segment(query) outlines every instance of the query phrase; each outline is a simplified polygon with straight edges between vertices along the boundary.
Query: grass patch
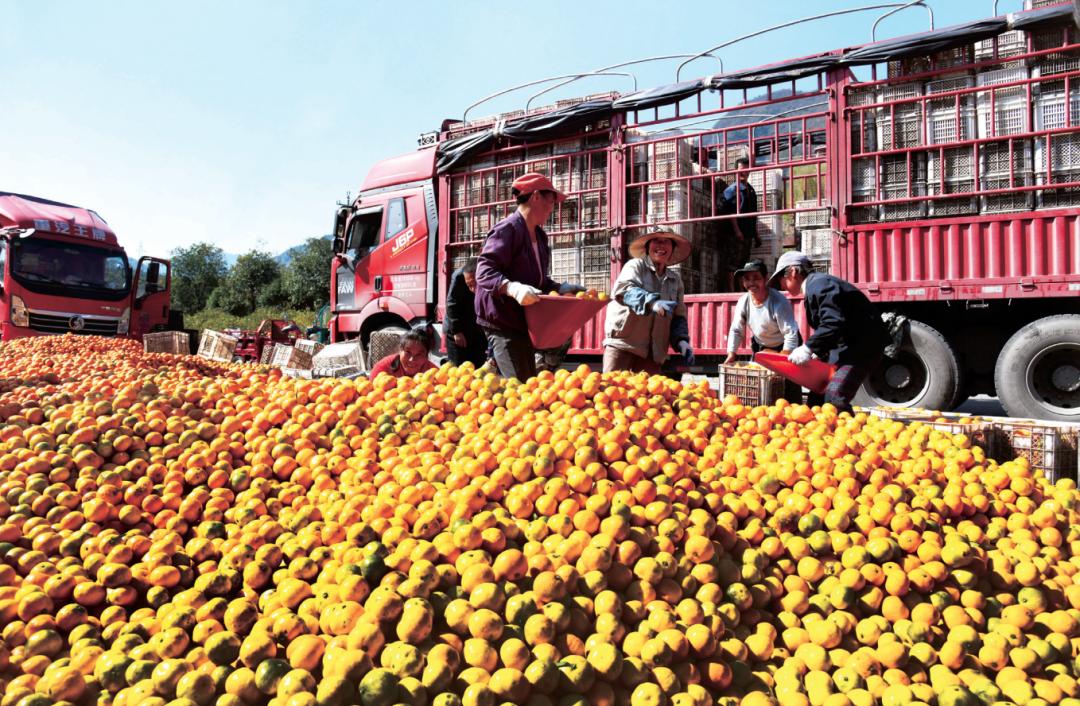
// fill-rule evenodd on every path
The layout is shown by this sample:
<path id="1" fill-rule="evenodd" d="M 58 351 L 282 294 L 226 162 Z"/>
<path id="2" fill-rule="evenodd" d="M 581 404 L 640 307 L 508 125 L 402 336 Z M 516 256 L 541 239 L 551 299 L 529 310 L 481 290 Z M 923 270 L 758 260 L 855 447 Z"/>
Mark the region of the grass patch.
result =
<path id="1" fill-rule="evenodd" d="M 261 308 L 246 316 L 239 317 L 220 309 L 207 309 L 197 313 L 184 315 L 184 328 L 199 330 L 205 329 L 220 330 L 232 328 L 247 329 L 255 329 L 265 319 L 290 319 L 297 323 L 303 330 L 312 326 L 316 315 L 316 310 L 283 310 L 276 308 Z"/>

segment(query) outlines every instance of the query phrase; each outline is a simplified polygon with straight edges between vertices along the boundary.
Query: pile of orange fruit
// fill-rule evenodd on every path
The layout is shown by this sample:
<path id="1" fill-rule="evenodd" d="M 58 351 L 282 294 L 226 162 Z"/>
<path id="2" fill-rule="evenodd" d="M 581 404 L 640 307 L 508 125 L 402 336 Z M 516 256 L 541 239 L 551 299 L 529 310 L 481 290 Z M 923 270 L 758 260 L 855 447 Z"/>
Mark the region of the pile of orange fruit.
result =
<path id="1" fill-rule="evenodd" d="M 21 340 L 0 345 L 0 706 L 113 704 L 117 706 L 390 706 L 394 704 L 560 706 L 756 706 L 1079 705 L 1076 655 L 1080 653 L 1080 539 L 1075 482 L 1050 483 L 1020 460 L 996 464 L 968 440 L 923 426 L 784 403 L 753 408 L 656 375 L 559 371 L 521 383 L 467 367 L 442 367 L 409 379 L 305 380 L 283 378 L 277 370 L 142 352 L 134 342 L 68 336 Z"/>

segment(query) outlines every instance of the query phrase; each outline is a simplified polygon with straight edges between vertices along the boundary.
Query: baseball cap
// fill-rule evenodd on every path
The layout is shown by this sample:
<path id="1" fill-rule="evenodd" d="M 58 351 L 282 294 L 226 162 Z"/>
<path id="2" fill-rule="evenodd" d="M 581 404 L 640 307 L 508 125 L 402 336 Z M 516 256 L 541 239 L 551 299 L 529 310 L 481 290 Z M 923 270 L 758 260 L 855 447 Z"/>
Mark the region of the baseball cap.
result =
<path id="1" fill-rule="evenodd" d="M 550 180 L 547 176 L 537 173 L 527 173 L 514 180 L 512 184 L 512 188 L 521 194 L 529 194 L 536 191 L 549 191 L 555 193 L 557 202 L 562 202 L 566 199 L 566 195 L 555 188 Z"/>
<path id="2" fill-rule="evenodd" d="M 775 270 L 769 281 L 769 286 L 779 288 L 779 276 L 788 268 L 792 266 L 798 266 L 807 270 L 812 269 L 812 265 L 811 261 L 807 255 L 799 251 L 787 251 L 782 253 L 777 262 Z"/>

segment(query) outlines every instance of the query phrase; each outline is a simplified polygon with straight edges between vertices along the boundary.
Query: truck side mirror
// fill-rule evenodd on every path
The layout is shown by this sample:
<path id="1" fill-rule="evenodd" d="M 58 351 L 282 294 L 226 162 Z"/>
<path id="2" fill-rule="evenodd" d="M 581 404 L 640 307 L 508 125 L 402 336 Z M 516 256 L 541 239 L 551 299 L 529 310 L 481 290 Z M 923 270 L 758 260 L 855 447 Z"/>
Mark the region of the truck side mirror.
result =
<path id="1" fill-rule="evenodd" d="M 334 223 L 333 248 L 333 252 L 337 254 L 343 253 L 346 248 L 346 223 L 349 212 L 348 207 L 342 207 L 336 213 Z"/>

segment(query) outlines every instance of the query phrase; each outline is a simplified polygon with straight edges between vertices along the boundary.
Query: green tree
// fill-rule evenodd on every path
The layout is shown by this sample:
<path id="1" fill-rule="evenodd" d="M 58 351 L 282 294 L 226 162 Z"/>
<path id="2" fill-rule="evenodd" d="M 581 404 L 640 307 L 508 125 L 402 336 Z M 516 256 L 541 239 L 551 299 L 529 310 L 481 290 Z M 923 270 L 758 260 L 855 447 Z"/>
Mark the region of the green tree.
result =
<path id="1" fill-rule="evenodd" d="M 229 272 L 223 285 L 228 294 L 220 297 L 219 301 L 233 305 L 221 307 L 235 314 L 244 315 L 254 311 L 258 303 L 260 294 L 281 276 L 281 267 L 270 253 L 262 251 L 252 250 L 240 256 Z"/>
<path id="2" fill-rule="evenodd" d="M 259 293 L 258 302 L 259 307 L 266 307 L 283 308 L 288 306 L 290 299 L 290 294 L 284 282 L 284 277 L 279 277 Z"/>
<path id="3" fill-rule="evenodd" d="M 289 300 L 292 306 L 306 309 L 315 308 L 328 301 L 329 295 L 331 262 L 333 257 L 331 240 L 326 238 L 309 238 L 304 244 L 291 250 L 291 259 L 284 273 L 284 285 L 289 294 Z"/>
<path id="4" fill-rule="evenodd" d="M 193 313 L 203 310 L 206 306 L 210 295 L 223 281 L 228 273 L 223 251 L 219 248 L 208 243 L 200 242 L 186 248 L 176 248 L 171 253 L 172 273 L 172 287 L 171 296 L 172 306 L 187 313 Z"/>

